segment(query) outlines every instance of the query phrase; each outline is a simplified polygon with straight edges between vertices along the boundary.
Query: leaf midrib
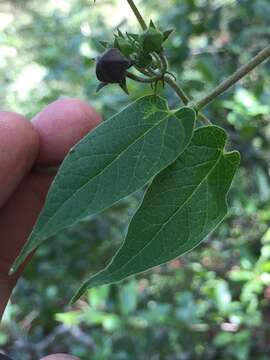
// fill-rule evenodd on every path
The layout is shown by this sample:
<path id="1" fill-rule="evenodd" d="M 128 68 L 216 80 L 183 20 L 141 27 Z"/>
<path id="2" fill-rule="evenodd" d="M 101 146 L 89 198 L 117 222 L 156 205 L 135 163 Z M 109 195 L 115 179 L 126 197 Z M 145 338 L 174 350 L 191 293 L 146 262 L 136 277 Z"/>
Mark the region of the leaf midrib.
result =
<path id="1" fill-rule="evenodd" d="M 57 210 L 54 214 L 54 216 L 50 219 L 53 219 L 66 204 L 69 201 L 80 191 L 92 181 L 97 177 L 101 175 L 106 169 L 113 165 L 114 162 L 118 159 L 123 156 L 125 152 L 137 142 L 144 137 L 157 126 L 164 121 L 169 117 L 173 115 L 175 115 L 170 112 L 168 114 L 159 121 L 156 123 L 151 127 L 144 133 L 138 137 L 127 147 L 105 167 L 98 173 L 77 189 L 72 195 L 72 196 L 65 200 Z M 49 221 L 37 232 L 35 237 L 39 235 L 38 234 L 44 230 L 44 228 L 48 227 L 51 221 Z M 165 112 L 165 110 L 161 111 L 159 112 Z M 56 230 L 52 235 L 57 232 Z M 47 237 L 43 237 L 43 239 L 45 238 Z"/>

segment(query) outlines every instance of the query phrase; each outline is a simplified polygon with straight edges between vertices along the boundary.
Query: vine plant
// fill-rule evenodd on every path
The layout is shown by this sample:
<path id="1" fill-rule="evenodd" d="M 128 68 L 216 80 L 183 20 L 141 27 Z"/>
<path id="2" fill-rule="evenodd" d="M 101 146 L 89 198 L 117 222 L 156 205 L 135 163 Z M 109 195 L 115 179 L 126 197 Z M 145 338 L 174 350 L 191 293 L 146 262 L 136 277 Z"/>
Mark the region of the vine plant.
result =
<path id="1" fill-rule="evenodd" d="M 227 212 L 226 197 L 241 157 L 237 151 L 226 152 L 225 147 L 228 134 L 223 129 L 212 124 L 201 112 L 203 108 L 262 62 L 270 57 L 270 45 L 257 54 L 250 62 L 243 66 L 202 99 L 191 101 L 169 70 L 165 50 L 166 41 L 173 31 L 160 31 L 152 21 L 147 25 L 133 0 L 127 0 L 142 29 L 140 34 L 116 32 L 113 43 L 101 42 L 106 51 L 97 59 L 96 70 L 97 77 L 100 81 L 98 90 L 110 84 L 119 84 L 122 89 L 128 93 L 126 78 L 145 84 L 151 84 L 154 94 L 140 98 L 100 125 L 73 148 L 64 161 L 51 187 L 44 207 L 29 239 L 11 270 L 12 273 L 37 246 L 64 228 L 70 226 L 87 217 L 92 216 L 111 206 L 124 197 L 146 186 L 145 195 L 137 211 L 131 220 L 124 243 L 107 267 L 84 282 L 71 301 L 76 300 L 90 287 L 118 282 L 131 275 L 144 271 L 173 259 L 192 249 L 220 224 Z M 167 101 L 156 95 L 157 83 L 170 86 L 185 105 L 177 110 L 169 109 Z M 197 127 L 197 119 L 202 120 L 203 126 Z"/>

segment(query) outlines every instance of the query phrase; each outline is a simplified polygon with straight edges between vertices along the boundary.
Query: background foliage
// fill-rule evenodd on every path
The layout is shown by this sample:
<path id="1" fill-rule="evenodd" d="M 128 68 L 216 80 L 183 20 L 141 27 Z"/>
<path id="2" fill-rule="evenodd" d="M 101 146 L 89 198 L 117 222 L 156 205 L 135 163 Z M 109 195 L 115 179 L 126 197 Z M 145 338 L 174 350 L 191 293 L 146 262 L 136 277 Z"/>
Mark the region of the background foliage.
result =
<path id="1" fill-rule="evenodd" d="M 268 359 L 270 351 L 270 234 L 268 227 L 270 220 L 269 138 L 270 102 L 270 66 L 268 62 L 251 73 L 229 92 L 208 107 L 206 113 L 214 123 L 225 127 L 230 135 L 231 143 L 229 147 L 238 149 L 242 155 L 242 163 L 230 195 L 231 211 L 226 220 L 214 234 L 193 251 L 180 259 L 117 285 L 93 289 L 71 309 L 66 305 L 77 286 L 88 273 L 101 269 L 121 243 L 129 220 L 140 198 L 139 193 L 121 202 L 95 219 L 83 223 L 42 246 L 17 287 L 0 331 L 0 348 L 16 360 L 31 360 L 52 352 L 69 352 L 85 360 L 120 360 L 147 359 L 151 360 L 228 359 Z M 81 97 L 88 100 L 107 118 L 128 102 L 128 98 L 116 87 L 109 87 L 96 96 L 95 89 L 97 85 L 91 61 L 101 50 L 96 40 L 110 38 L 112 28 L 134 29 L 137 25 L 124 0 L 91 3 L 87 0 L 49 0 L 42 2 L 35 0 L 0 0 L 0 88 L 0 107 L 20 112 L 31 117 L 49 102 L 61 96 Z M 173 68 L 183 86 L 191 96 L 198 98 L 232 72 L 270 41 L 270 0 L 170 0 L 163 2 L 149 0 L 140 3 L 142 10 L 165 28 L 175 27 L 175 31 L 167 45 L 167 53 Z M 131 97 L 136 98 L 151 91 L 149 87 L 130 83 Z M 178 106 L 178 100 L 169 90 L 165 90 L 173 107 Z"/>

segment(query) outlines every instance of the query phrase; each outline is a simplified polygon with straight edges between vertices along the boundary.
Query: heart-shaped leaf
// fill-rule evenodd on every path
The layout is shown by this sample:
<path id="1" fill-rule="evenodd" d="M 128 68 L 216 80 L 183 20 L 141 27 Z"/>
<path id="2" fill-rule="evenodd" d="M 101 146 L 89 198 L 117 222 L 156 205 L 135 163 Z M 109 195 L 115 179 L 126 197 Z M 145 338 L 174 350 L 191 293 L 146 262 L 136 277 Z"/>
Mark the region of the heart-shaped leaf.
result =
<path id="1" fill-rule="evenodd" d="M 80 297 L 87 288 L 117 282 L 129 276 L 143 271 L 171 260 L 190 250 L 200 243 L 222 220 L 227 212 L 226 196 L 239 163 L 239 153 L 235 151 L 227 153 L 223 152 L 227 137 L 224 130 L 215 126 L 208 126 L 196 130 L 190 144 L 184 152 L 174 163 L 157 175 L 147 192 L 141 206 L 131 221 L 125 242 L 107 268 L 95 275 L 83 285 L 75 296 L 74 301 Z"/>
<path id="2" fill-rule="evenodd" d="M 184 107 L 176 111 L 169 110 L 166 100 L 156 96 L 146 96 L 136 101 L 114 116 L 100 125 L 73 148 L 63 163 L 56 178 L 51 187 L 45 205 L 29 239 L 13 266 L 14 272 L 29 253 L 45 240 L 64 228 L 70 226 L 86 217 L 91 216 L 109 207 L 122 198 L 132 193 L 145 185 L 155 175 L 172 163 L 183 151 L 191 140 L 195 119 L 195 112 L 190 108 Z"/>

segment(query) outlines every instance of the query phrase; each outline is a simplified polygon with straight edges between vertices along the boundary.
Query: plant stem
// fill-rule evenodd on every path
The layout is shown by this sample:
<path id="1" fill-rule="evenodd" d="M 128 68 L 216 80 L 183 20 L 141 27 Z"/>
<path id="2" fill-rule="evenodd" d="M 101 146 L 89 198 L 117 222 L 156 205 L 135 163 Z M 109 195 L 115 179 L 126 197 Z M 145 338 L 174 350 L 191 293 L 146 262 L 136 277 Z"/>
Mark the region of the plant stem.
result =
<path id="1" fill-rule="evenodd" d="M 198 116 L 201 121 L 206 125 L 212 125 L 212 123 L 202 112 L 198 112 Z"/>
<path id="2" fill-rule="evenodd" d="M 170 78 L 171 77 L 164 75 L 164 79 L 173 89 L 182 100 L 185 105 L 189 102 L 189 99 L 183 90 L 177 85 L 175 81 Z M 127 0 L 127 1 L 143 30 L 147 30 L 147 26 L 143 18 L 138 9 L 133 1 L 134 0 Z M 165 72 L 167 69 L 167 61 L 164 55 L 160 56 Z"/>
<path id="3" fill-rule="evenodd" d="M 252 59 L 246 64 L 241 67 L 233 74 L 226 79 L 219 85 L 208 95 L 203 98 L 196 103 L 195 106 L 196 110 L 200 110 L 201 109 L 207 105 L 214 99 L 223 93 L 243 77 L 264 61 L 270 57 L 270 45 L 269 45 L 261 51 Z"/>
<path id="4" fill-rule="evenodd" d="M 189 98 L 177 83 L 167 75 L 165 75 L 164 78 L 165 82 L 171 87 L 180 98 L 186 106 L 190 101 L 190 99 Z M 198 111 L 198 116 L 204 124 L 209 125 L 211 124 L 211 121 L 203 114 L 199 112 Z"/>
<path id="5" fill-rule="evenodd" d="M 162 65 L 160 57 L 155 52 L 152 54 L 156 62 L 157 67 L 160 69 Z"/>
<path id="6" fill-rule="evenodd" d="M 178 96 L 183 102 L 186 106 L 188 104 L 190 100 L 189 98 L 181 88 L 170 76 L 166 75 L 162 74 L 164 75 L 161 75 L 166 83 L 173 89 Z M 133 0 L 127 0 L 127 1 L 138 21 L 142 29 L 145 30 L 148 28 L 146 23 L 135 4 Z M 133 74 L 128 72 L 127 76 L 132 79 L 141 82 L 152 82 L 152 79 L 147 79 L 139 77 Z M 167 65 L 167 60 L 163 53 L 159 56 L 162 63 L 164 73 L 166 70 L 167 72 L 168 63 Z M 204 123 L 208 125 L 211 124 L 210 120 L 205 116 L 202 114 L 198 112 L 199 117 Z M 142 69 L 137 69 L 140 71 L 145 74 L 149 76 L 149 74 Z M 151 71 L 152 75 L 158 75 L 154 72 L 156 71 Z"/>
<path id="7" fill-rule="evenodd" d="M 159 54 L 160 59 L 162 63 L 162 70 L 163 72 L 167 71 L 168 67 L 168 65 L 167 60 L 164 54 L 162 53 L 163 54 Z"/>
<path id="8" fill-rule="evenodd" d="M 128 3 L 137 19 L 143 30 L 146 30 L 147 29 L 147 25 L 139 11 L 135 4 L 133 0 L 127 0 Z"/>
<path id="9" fill-rule="evenodd" d="M 136 75 L 132 73 L 127 71 L 126 74 L 127 77 L 135 81 L 145 83 L 151 83 L 157 80 L 157 78 L 155 77 L 144 78 Z"/>
<path id="10" fill-rule="evenodd" d="M 171 87 L 180 98 L 186 106 L 189 102 L 190 101 L 188 97 L 178 84 L 170 77 L 170 76 L 166 75 L 164 77 L 165 82 Z"/>
<path id="11" fill-rule="evenodd" d="M 135 69 L 137 70 L 144 75 L 149 76 L 147 77 L 151 76 L 151 74 L 155 76 L 157 74 L 154 74 L 147 70 L 137 66 L 138 65 L 134 65 Z"/>

